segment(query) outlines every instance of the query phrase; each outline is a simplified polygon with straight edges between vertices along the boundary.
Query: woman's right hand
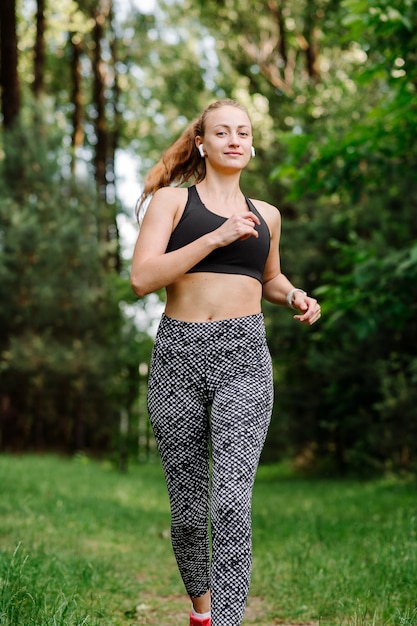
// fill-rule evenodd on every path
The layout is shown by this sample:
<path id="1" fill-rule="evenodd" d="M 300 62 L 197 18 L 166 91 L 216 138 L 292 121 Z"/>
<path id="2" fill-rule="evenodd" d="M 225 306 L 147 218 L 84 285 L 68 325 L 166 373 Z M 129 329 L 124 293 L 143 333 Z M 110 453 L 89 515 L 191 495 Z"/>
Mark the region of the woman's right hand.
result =
<path id="1" fill-rule="evenodd" d="M 251 236 L 258 237 L 259 235 L 254 226 L 260 224 L 260 220 L 254 213 L 247 211 L 248 212 L 235 214 L 228 218 L 224 224 L 211 233 L 218 237 L 218 246 L 223 247 L 232 243 L 238 239 L 245 240 Z"/>

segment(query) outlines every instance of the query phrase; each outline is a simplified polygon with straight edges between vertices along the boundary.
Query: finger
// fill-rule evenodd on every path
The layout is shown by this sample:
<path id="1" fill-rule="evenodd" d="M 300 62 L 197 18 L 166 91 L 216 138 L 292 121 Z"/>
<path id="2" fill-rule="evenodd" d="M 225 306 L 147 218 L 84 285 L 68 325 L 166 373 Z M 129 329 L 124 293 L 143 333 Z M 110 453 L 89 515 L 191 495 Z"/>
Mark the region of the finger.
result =
<path id="1" fill-rule="evenodd" d="M 252 222 L 254 222 L 259 225 L 261 222 L 261 221 L 258 216 L 253 213 L 250 211 L 246 212 L 248 213 L 242 213 L 242 217 L 246 219 L 252 220 Z"/>
<path id="2" fill-rule="evenodd" d="M 297 319 L 300 323 L 312 326 L 315 322 L 317 322 L 320 316 L 316 317 L 318 318 L 304 319 L 294 317 L 294 319 Z"/>
<path id="3" fill-rule="evenodd" d="M 316 322 L 321 316 L 321 309 L 319 308 L 317 309 L 311 310 L 301 315 L 294 315 L 293 318 L 303 323 L 306 323 L 310 325 Z"/>
<path id="4" fill-rule="evenodd" d="M 240 236 L 240 240 L 245 240 L 252 236 L 256 237 L 257 239 L 259 236 L 259 234 L 254 230 L 253 232 L 245 234 Z"/>
<path id="5" fill-rule="evenodd" d="M 252 217 L 249 217 L 244 220 L 244 224 L 242 225 L 249 227 L 250 231 L 250 232 L 245 233 L 239 237 L 241 240 L 245 240 L 251 236 L 255 236 L 257 239 L 259 236 L 259 234 L 254 225 L 254 220 L 252 220 Z"/>

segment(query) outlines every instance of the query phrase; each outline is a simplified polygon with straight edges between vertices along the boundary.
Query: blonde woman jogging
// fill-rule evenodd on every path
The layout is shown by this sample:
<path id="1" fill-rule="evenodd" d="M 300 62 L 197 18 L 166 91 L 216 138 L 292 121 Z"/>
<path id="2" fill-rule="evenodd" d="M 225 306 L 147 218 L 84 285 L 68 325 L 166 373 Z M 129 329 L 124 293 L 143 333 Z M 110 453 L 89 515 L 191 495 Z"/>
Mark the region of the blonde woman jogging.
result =
<path id="1" fill-rule="evenodd" d="M 254 479 L 270 420 L 273 401 L 272 369 L 261 309 L 262 299 L 295 309 L 294 320 L 310 326 L 320 318 L 320 307 L 316 300 L 294 286 L 281 271 L 279 253 L 281 219 L 278 209 L 263 201 L 246 198 L 239 187 L 241 174 L 254 154 L 251 122 L 245 109 L 234 100 L 223 100 L 210 105 L 165 152 L 146 177 L 138 211 L 147 205 L 134 253 L 131 274 L 132 287 L 139 297 L 166 288 L 166 304 L 155 341 L 149 378 L 148 401 L 149 414 L 164 469 L 171 510 L 171 540 L 178 567 L 192 604 L 190 626 L 239 626 L 243 619 L 250 583 L 252 554 L 251 545 L 251 502 Z"/>

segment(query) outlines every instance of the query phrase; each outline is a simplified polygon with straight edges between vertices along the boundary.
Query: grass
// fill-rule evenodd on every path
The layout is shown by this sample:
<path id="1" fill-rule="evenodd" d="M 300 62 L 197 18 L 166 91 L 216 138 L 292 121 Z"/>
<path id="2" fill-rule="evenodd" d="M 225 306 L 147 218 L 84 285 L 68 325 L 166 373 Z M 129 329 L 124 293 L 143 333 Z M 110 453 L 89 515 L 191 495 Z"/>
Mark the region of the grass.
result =
<path id="1" fill-rule="evenodd" d="M 50 456 L 3 456 L 0 461 L 0 626 L 136 626 L 141 624 L 175 626 L 187 623 L 188 604 L 170 546 L 168 504 L 160 464 L 132 466 L 127 474 L 120 474 L 109 464 L 94 462 L 82 456 L 66 459 Z M 283 623 L 335 626 L 417 626 L 417 487 L 413 480 L 388 478 L 362 483 L 358 481 L 309 480 L 288 476 L 279 466 L 260 467 L 254 493 L 253 524 L 254 563 L 251 593 L 245 624 L 264 626 Z"/>

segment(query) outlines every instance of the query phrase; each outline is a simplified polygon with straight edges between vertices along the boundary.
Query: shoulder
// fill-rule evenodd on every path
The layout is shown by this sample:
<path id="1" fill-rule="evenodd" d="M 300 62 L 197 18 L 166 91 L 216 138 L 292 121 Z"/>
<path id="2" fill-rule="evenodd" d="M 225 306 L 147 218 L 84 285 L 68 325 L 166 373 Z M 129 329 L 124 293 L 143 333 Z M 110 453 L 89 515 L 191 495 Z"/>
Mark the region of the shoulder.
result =
<path id="1" fill-rule="evenodd" d="M 144 213 L 140 229 L 139 235 L 141 243 L 141 249 L 147 249 L 148 247 L 153 250 L 165 251 L 169 238 L 183 211 L 187 201 L 188 191 L 186 188 L 166 187 L 157 190 L 153 195 Z"/>
<path id="2" fill-rule="evenodd" d="M 175 187 L 163 187 L 154 192 L 146 208 L 143 212 L 143 216 L 140 229 L 141 233 L 150 229 L 153 231 L 157 230 L 171 232 L 178 220 L 178 216 L 182 214 L 186 204 L 188 195 L 188 189 Z"/>
<path id="3" fill-rule="evenodd" d="M 153 195 L 146 210 L 145 216 L 170 216 L 173 218 L 178 212 L 183 210 L 187 201 L 188 195 L 188 188 L 170 187 L 164 187 L 157 190 Z"/>
<path id="4" fill-rule="evenodd" d="M 254 199 L 250 199 L 252 203 L 256 208 L 259 212 L 267 224 L 271 232 L 273 232 L 280 229 L 281 223 L 281 214 L 278 208 L 271 204 L 261 200 Z"/>
<path id="5" fill-rule="evenodd" d="M 151 203 L 166 203 L 170 205 L 180 204 L 186 202 L 188 195 L 188 188 L 173 187 L 169 186 L 158 189 L 154 194 L 152 198 Z"/>

